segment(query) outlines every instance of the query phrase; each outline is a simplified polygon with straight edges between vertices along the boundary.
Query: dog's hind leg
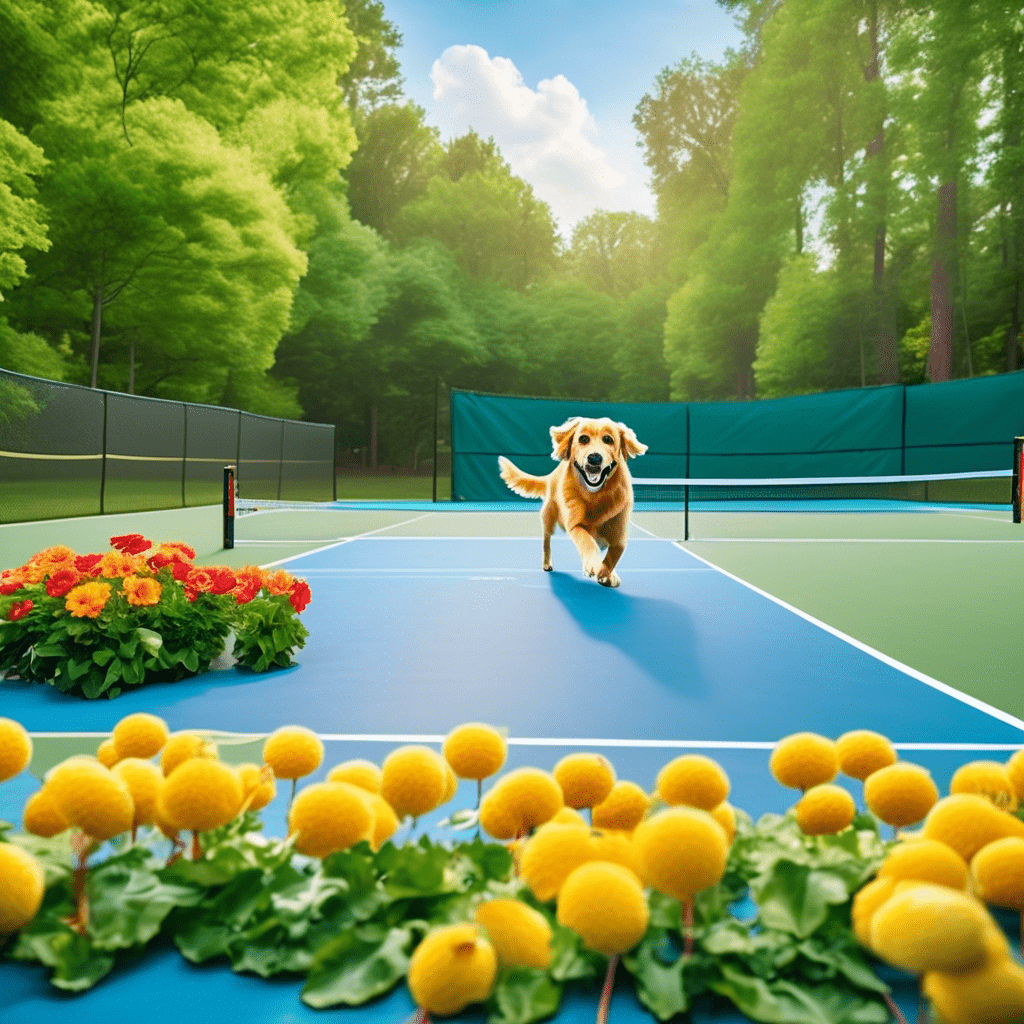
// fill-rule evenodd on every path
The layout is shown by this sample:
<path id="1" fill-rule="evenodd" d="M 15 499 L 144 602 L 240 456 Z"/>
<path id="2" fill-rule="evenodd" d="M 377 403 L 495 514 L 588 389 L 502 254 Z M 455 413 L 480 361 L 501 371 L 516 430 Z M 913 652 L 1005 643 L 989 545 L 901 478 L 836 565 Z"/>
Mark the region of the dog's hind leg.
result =
<path id="1" fill-rule="evenodd" d="M 542 506 L 541 515 L 544 533 L 543 538 L 543 563 L 542 568 L 546 571 L 552 571 L 551 554 L 551 538 L 557 524 L 557 507 L 553 503 Z"/>

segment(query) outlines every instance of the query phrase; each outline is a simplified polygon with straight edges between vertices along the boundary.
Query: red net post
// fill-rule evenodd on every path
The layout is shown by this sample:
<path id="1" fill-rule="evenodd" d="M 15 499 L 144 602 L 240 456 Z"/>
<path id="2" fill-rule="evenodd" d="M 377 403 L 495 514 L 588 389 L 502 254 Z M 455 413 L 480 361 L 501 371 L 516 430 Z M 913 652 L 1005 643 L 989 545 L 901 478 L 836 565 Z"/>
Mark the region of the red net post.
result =
<path id="1" fill-rule="evenodd" d="M 1024 505 L 1024 437 L 1015 437 L 1014 442 L 1014 449 L 1012 483 L 1012 499 L 1013 523 L 1020 523 L 1022 519 L 1022 505 Z"/>

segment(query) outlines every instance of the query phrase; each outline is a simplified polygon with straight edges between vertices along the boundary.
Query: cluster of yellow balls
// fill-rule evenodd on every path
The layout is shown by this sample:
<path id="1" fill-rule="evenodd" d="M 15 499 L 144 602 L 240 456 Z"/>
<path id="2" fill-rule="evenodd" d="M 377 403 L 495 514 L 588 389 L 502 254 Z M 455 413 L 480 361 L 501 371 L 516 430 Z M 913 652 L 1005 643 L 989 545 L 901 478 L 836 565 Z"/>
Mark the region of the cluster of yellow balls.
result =
<path id="1" fill-rule="evenodd" d="M 831 782 L 839 772 L 863 781 L 864 802 L 876 817 L 897 829 L 923 822 L 920 833 L 902 833 L 874 878 L 855 895 L 852 910 L 854 931 L 859 941 L 887 963 L 922 977 L 922 989 L 945 1024 L 1020 1024 L 1024 1019 L 1024 969 L 1012 956 L 1005 937 L 986 909 L 985 903 L 1024 913 L 1024 823 L 1012 813 L 1024 798 L 1024 751 L 1016 752 L 1005 764 L 986 760 L 969 762 L 953 773 L 949 795 L 943 798 L 925 768 L 899 760 L 887 737 L 863 730 L 845 734 L 835 742 L 813 733 L 797 733 L 779 742 L 770 759 L 771 772 L 781 784 L 805 791 L 793 811 L 802 830 L 810 836 L 837 832 L 851 825 L 856 809 L 850 793 Z"/>

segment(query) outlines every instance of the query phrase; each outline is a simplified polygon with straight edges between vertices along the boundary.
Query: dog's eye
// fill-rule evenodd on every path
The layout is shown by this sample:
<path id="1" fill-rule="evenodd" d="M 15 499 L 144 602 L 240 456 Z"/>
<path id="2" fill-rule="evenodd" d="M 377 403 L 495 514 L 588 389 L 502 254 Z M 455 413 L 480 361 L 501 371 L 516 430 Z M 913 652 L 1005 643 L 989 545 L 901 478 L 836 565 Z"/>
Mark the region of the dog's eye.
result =
<path id="1" fill-rule="evenodd" d="M 614 442 L 612 437 L 606 434 L 601 440 L 606 444 L 613 444 Z"/>
<path id="2" fill-rule="evenodd" d="M 588 435 L 581 435 L 579 438 L 579 443 L 584 445 L 589 443 L 590 439 Z"/>

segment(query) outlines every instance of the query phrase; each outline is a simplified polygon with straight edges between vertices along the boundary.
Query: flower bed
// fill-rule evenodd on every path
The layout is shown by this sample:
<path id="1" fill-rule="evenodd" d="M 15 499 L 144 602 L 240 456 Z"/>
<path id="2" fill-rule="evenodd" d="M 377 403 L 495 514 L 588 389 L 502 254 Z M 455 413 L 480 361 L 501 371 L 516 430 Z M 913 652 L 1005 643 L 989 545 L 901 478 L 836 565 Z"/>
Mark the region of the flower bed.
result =
<path id="1" fill-rule="evenodd" d="M 127 688 L 152 682 L 181 680 L 209 669 L 213 660 L 224 652 L 230 633 L 235 635 L 232 654 L 239 664 L 258 672 L 293 665 L 293 652 L 304 645 L 308 632 L 297 616 L 312 599 L 308 584 L 283 570 L 267 571 L 257 567 L 196 566 L 194 549 L 180 541 L 155 544 L 138 533 L 111 538 L 111 550 L 101 554 L 78 554 L 62 544 L 37 553 L 22 566 L 0 572 L 0 673 L 53 685 L 62 691 L 88 697 L 116 697 Z"/>

